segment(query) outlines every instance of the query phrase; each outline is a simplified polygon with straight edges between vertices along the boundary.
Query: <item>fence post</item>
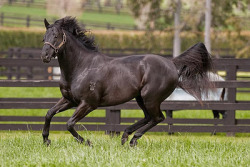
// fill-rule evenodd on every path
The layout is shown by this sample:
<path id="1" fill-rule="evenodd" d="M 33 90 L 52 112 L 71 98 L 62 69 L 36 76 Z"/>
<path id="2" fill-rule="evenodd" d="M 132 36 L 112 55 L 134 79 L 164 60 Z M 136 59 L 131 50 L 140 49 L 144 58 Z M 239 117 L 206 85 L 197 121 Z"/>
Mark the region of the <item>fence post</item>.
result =
<path id="1" fill-rule="evenodd" d="M 111 27 L 110 23 L 107 23 L 107 30 L 110 30 L 111 28 Z"/>
<path id="2" fill-rule="evenodd" d="M 19 80 L 20 80 L 21 76 L 21 68 L 22 67 L 18 66 L 16 68 L 16 79 Z M 21 57 L 21 48 L 17 48 L 14 53 L 15 53 L 16 56 L 19 60 Z"/>
<path id="3" fill-rule="evenodd" d="M 117 15 L 118 14 L 120 14 L 120 11 L 122 7 L 122 3 L 121 0 L 117 0 L 115 7 Z"/>
<path id="4" fill-rule="evenodd" d="M 121 131 L 117 130 L 116 125 L 120 124 L 121 120 L 121 111 L 119 110 L 113 110 L 107 109 L 106 112 L 106 125 L 111 125 L 112 127 L 111 129 L 113 130 L 108 130 L 107 129 L 106 134 L 112 135 L 112 136 L 116 134 L 117 135 L 121 134 L 120 133 L 120 132 Z"/>
<path id="5" fill-rule="evenodd" d="M 30 27 L 30 16 L 28 15 L 26 19 L 26 26 L 29 27 Z"/>
<path id="6" fill-rule="evenodd" d="M 1 23 L 0 21 L 2 27 L 4 24 L 4 13 L 2 11 L 1 15 L 0 19 L 1 17 Z"/>
<path id="7" fill-rule="evenodd" d="M 97 4 L 99 13 L 102 13 L 102 8 L 100 0 L 97 0 Z"/>
<path id="8" fill-rule="evenodd" d="M 26 6 L 26 7 L 30 7 L 30 1 L 27 1 Z"/>
<path id="9" fill-rule="evenodd" d="M 14 67 L 9 66 L 11 67 L 7 67 L 7 76 L 8 80 L 11 80 L 12 78 L 12 70 L 13 72 L 12 68 Z M 10 48 L 8 51 L 8 58 L 13 58 L 13 53 L 14 55 L 13 51 L 14 53 L 13 48 Z"/>
<path id="10" fill-rule="evenodd" d="M 8 0 L 8 4 L 11 5 L 12 5 L 12 1 L 14 0 Z"/>
<path id="11" fill-rule="evenodd" d="M 228 66 L 226 70 L 227 74 L 226 75 L 226 80 L 236 80 L 237 78 L 237 66 Z M 228 110 L 227 112 L 227 116 L 226 116 L 224 124 L 227 125 L 234 125 L 236 124 L 235 115 L 235 110 Z M 231 103 L 235 103 L 236 101 L 236 88 L 228 88 L 228 102 Z M 227 132 L 227 136 L 233 136 L 236 134 L 233 132 Z"/>

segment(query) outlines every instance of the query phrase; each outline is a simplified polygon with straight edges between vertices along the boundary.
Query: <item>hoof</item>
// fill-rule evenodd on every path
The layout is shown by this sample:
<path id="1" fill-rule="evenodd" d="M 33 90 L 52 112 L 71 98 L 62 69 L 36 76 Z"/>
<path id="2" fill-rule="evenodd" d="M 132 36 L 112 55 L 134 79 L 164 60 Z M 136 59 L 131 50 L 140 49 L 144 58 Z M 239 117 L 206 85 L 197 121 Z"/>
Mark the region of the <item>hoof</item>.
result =
<path id="1" fill-rule="evenodd" d="M 87 139 L 85 142 L 85 145 L 88 146 L 93 147 L 92 142 L 91 141 Z"/>
<path id="2" fill-rule="evenodd" d="M 51 143 L 51 140 L 47 139 L 48 140 L 44 140 L 44 144 L 48 147 Z"/>
<path id="3" fill-rule="evenodd" d="M 130 142 L 130 146 L 133 147 L 135 147 L 138 143 L 137 144 L 137 139 L 132 139 Z"/>
<path id="4" fill-rule="evenodd" d="M 129 138 L 122 138 L 121 140 L 121 144 L 124 145 L 125 143 L 128 139 Z"/>
<path id="5" fill-rule="evenodd" d="M 81 144 L 85 141 L 84 140 L 82 137 L 76 138 L 75 136 L 76 141 L 80 144 Z"/>
<path id="6" fill-rule="evenodd" d="M 122 136 L 121 143 L 123 146 L 128 139 L 128 135 L 129 137 L 128 133 L 124 132 Z"/>

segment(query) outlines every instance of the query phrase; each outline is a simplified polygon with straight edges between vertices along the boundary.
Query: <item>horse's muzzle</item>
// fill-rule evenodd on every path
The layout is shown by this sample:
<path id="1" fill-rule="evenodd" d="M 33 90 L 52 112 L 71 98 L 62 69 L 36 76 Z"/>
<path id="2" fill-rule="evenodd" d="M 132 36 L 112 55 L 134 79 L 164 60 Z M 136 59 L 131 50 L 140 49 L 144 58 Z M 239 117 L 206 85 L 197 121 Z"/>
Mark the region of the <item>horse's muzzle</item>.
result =
<path id="1" fill-rule="evenodd" d="M 46 53 L 42 53 L 41 55 L 41 59 L 42 59 L 44 63 L 49 63 L 51 61 L 51 57 L 53 56 L 50 56 Z"/>

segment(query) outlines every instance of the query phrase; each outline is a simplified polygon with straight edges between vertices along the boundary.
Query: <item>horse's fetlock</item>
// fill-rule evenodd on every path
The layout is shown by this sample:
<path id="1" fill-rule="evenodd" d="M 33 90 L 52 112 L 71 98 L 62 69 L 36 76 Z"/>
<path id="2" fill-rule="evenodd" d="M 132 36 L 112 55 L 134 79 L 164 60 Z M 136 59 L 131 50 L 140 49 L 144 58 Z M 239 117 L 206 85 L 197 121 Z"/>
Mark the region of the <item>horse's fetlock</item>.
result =
<path id="1" fill-rule="evenodd" d="M 42 135 L 44 139 L 47 139 L 49 135 L 49 133 L 47 132 L 43 132 Z"/>
<path id="2" fill-rule="evenodd" d="M 135 133 L 133 138 L 139 139 L 143 134 L 138 132 Z"/>
<path id="3" fill-rule="evenodd" d="M 69 132 L 72 128 L 73 130 L 73 128 L 75 124 L 71 122 L 67 122 L 67 129 Z"/>

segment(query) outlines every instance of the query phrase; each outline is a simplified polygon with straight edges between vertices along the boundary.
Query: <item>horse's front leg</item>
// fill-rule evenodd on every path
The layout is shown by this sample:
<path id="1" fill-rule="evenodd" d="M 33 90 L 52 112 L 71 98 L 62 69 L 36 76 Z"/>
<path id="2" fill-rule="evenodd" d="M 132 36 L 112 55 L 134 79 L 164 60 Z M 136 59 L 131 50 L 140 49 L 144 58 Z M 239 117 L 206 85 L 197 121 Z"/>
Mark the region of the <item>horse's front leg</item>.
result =
<path id="1" fill-rule="evenodd" d="M 57 104 L 48 111 L 45 117 L 45 122 L 42 135 L 43 137 L 43 141 L 45 145 L 46 143 L 47 147 L 51 142 L 48 138 L 49 135 L 50 123 L 53 116 L 58 113 L 64 111 L 73 107 L 75 105 L 63 97 L 57 102 Z"/>
<path id="2" fill-rule="evenodd" d="M 78 134 L 74 128 L 75 124 L 83 118 L 89 113 L 95 109 L 97 107 L 92 107 L 83 100 L 76 109 L 76 110 L 73 115 L 68 121 L 67 123 L 67 127 L 68 131 L 72 134 L 79 143 L 83 143 L 84 141 L 84 139 Z M 87 145 L 91 145 L 90 141 L 88 140 L 84 143 Z"/>

